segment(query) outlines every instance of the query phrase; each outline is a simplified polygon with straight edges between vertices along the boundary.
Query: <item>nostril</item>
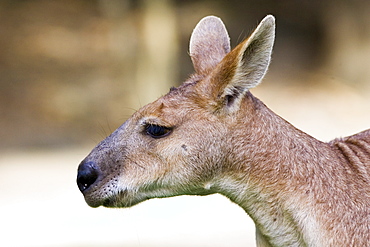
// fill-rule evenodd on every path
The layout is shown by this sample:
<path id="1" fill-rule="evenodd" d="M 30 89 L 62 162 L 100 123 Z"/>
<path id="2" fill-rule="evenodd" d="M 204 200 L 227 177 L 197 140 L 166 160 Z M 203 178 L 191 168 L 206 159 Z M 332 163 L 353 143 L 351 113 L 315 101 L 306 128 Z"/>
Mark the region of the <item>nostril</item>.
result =
<path id="1" fill-rule="evenodd" d="M 78 169 L 77 182 L 78 187 L 80 190 L 82 192 L 89 188 L 97 179 L 99 174 L 96 167 L 94 162 L 83 162 L 79 165 Z"/>

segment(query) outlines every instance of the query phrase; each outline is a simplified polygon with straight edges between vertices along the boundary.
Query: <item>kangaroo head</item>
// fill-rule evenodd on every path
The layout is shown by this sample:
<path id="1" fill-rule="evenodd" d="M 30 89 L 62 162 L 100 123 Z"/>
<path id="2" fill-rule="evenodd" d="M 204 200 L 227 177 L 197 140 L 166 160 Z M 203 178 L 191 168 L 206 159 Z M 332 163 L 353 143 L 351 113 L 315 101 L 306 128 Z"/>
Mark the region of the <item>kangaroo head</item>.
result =
<path id="1" fill-rule="evenodd" d="M 235 152 L 242 143 L 235 144 L 236 135 L 243 133 L 244 137 L 254 130 L 247 128 L 254 121 L 256 108 L 253 98 L 248 90 L 260 83 L 267 70 L 270 60 L 274 38 L 275 21 L 273 16 L 266 16 L 250 36 L 230 52 L 229 37 L 222 21 L 218 18 L 211 16 L 202 19 L 193 31 L 190 41 L 190 55 L 196 72 L 178 88 L 172 88 L 169 93 L 140 109 L 120 127 L 94 148 L 79 166 L 77 181 L 79 188 L 90 206 L 127 207 L 151 198 L 166 197 L 189 194 L 204 195 L 219 192 L 218 180 L 229 172 L 230 167 L 238 163 L 238 158 Z"/>

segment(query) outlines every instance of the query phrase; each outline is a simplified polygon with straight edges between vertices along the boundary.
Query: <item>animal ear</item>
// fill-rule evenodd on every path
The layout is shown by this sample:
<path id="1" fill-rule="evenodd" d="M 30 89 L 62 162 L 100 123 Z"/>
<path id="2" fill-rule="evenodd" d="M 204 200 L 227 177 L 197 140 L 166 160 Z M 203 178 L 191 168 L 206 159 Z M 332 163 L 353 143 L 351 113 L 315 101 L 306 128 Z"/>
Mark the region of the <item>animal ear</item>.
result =
<path id="1" fill-rule="evenodd" d="M 241 102 L 248 90 L 256 86 L 260 83 L 267 71 L 271 58 L 272 49 L 275 35 L 275 18 L 271 15 L 267 15 L 261 22 L 252 34 L 229 53 L 224 58 L 211 73 L 203 86 L 208 91 L 211 93 L 211 98 L 214 102 L 212 105 L 217 108 L 226 108 L 227 112 L 232 112 L 238 110 Z"/>
<path id="2" fill-rule="evenodd" d="M 229 36 L 225 27 L 223 23 L 219 17 L 212 16 L 205 17 L 197 24 L 192 33 L 190 41 L 189 51 L 192 61 L 195 70 L 197 74 L 202 75 L 206 75 L 210 73 L 225 56 L 226 54 L 230 52 L 230 41 Z"/>

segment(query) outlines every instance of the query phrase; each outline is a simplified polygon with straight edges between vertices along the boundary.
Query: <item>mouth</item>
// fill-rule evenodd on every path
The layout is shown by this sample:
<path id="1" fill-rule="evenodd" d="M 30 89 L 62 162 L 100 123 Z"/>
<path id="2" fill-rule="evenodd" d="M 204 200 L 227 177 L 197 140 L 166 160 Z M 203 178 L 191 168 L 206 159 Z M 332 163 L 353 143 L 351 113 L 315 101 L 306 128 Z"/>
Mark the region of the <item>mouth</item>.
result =
<path id="1" fill-rule="evenodd" d="M 102 206 L 107 207 L 119 207 L 116 205 L 120 204 L 117 202 L 119 201 L 115 195 L 112 195 L 108 197 L 100 198 L 102 197 L 97 197 L 93 195 L 84 195 L 85 201 L 90 207 L 95 208 Z"/>
<path id="2" fill-rule="evenodd" d="M 117 195 L 118 193 L 114 190 L 110 188 L 111 189 L 104 189 L 97 187 L 99 186 L 94 186 L 92 187 L 85 189 L 87 190 L 82 191 L 85 201 L 90 207 L 95 208 L 99 207 L 100 206 L 109 207 L 113 207 L 117 204 L 118 200 Z"/>
<path id="3" fill-rule="evenodd" d="M 84 193 L 84 197 L 87 204 L 91 207 L 96 208 L 100 206 L 106 207 L 109 208 L 123 208 L 130 207 L 139 203 L 147 199 L 147 198 L 138 199 L 136 194 L 127 190 L 121 190 L 119 191 L 113 192 L 111 191 L 100 194 L 96 192 L 94 193 L 89 193 L 86 191 L 87 193 Z"/>

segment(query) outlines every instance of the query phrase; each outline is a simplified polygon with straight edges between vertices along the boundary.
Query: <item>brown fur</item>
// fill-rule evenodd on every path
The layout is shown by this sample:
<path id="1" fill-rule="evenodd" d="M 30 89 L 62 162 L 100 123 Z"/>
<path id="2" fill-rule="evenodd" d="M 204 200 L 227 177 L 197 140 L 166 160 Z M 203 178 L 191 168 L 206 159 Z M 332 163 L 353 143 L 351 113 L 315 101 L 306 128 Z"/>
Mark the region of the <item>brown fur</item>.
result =
<path id="1" fill-rule="evenodd" d="M 273 16 L 267 16 L 249 38 L 230 51 L 229 37 L 223 24 L 217 17 L 206 17 L 195 27 L 190 44 L 190 52 L 196 73 L 181 86 L 173 89 L 166 95 L 140 109 L 118 129 L 96 147 L 79 166 L 78 184 L 89 206 L 128 207 L 153 197 L 165 197 L 189 194 L 205 195 L 215 193 L 223 194 L 242 207 L 255 221 L 258 246 L 370 246 L 370 190 L 369 183 L 370 149 L 370 130 L 328 143 L 322 142 L 297 129 L 274 113 L 250 93 L 249 89 L 259 84 L 266 72 L 270 59 L 274 37 L 275 22 Z M 156 129 L 165 130 L 163 135 L 153 136 L 147 126 L 160 126 Z"/>

